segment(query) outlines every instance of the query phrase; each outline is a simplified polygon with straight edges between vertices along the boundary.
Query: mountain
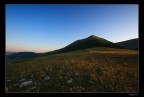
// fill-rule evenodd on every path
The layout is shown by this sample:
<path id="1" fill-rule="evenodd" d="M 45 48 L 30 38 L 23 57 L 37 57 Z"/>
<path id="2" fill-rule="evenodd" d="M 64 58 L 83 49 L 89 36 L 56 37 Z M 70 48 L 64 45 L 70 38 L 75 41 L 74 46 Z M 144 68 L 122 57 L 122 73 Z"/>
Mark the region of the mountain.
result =
<path id="1" fill-rule="evenodd" d="M 50 55 L 51 54 L 53 54 L 62 53 L 67 52 L 79 50 L 84 49 L 96 47 L 104 47 L 119 48 L 124 48 L 120 46 L 107 40 L 94 35 L 92 35 L 84 39 L 78 40 L 70 44 L 65 47 L 58 50 L 52 51 L 53 52 L 49 52 L 45 53 Z"/>
<path id="2" fill-rule="evenodd" d="M 128 49 L 131 49 L 138 50 L 138 38 L 134 38 L 136 39 L 131 39 L 129 40 L 116 43 L 116 44 Z"/>
<path id="3" fill-rule="evenodd" d="M 38 54 L 33 52 L 17 52 L 19 53 L 14 53 L 8 56 L 11 58 L 32 58 L 38 56 Z"/>
<path id="4" fill-rule="evenodd" d="M 16 52 L 11 52 L 7 51 L 6 54 L 6 55 L 10 55 Z"/>
<path id="5" fill-rule="evenodd" d="M 41 53 L 27 52 L 17 52 L 19 53 L 15 53 L 8 55 L 6 55 L 6 63 L 9 63 L 15 60 L 29 58 L 33 58 L 37 57 L 41 55 Z"/>

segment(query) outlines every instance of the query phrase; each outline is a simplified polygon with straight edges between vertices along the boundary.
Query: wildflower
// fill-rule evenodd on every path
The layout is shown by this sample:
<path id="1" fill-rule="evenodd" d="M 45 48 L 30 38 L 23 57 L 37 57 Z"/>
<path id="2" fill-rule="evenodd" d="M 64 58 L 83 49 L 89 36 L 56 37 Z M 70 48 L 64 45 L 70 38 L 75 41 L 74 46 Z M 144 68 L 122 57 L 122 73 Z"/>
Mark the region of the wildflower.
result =
<path id="1" fill-rule="evenodd" d="M 42 84 L 35 82 L 33 83 L 36 87 L 38 85 L 39 86 Z"/>
<path id="2" fill-rule="evenodd" d="M 26 79 L 22 79 L 22 80 L 19 81 L 22 82 L 26 81 Z"/>
<path id="3" fill-rule="evenodd" d="M 36 88 L 37 87 L 33 87 L 31 88 L 32 90 Z"/>
<path id="4" fill-rule="evenodd" d="M 79 75 L 80 74 L 76 72 L 75 75 Z"/>
<path id="5" fill-rule="evenodd" d="M 12 85 L 15 87 L 19 85 L 17 84 Z"/>
<path id="6" fill-rule="evenodd" d="M 72 83 L 72 79 L 73 81 L 72 77 L 71 79 L 67 81 L 68 84 Z"/>
<path id="7" fill-rule="evenodd" d="M 44 83 L 44 85 L 48 85 L 48 83 Z"/>
<path id="8" fill-rule="evenodd" d="M 104 69 L 102 66 L 101 69 Z"/>
<path id="9" fill-rule="evenodd" d="M 44 81 L 45 80 L 49 80 L 51 78 L 49 77 L 45 77 Z"/>
<path id="10" fill-rule="evenodd" d="M 22 83 L 21 83 L 19 87 L 21 88 L 28 85 L 32 84 L 32 81 L 27 81 Z"/>
<path id="11" fill-rule="evenodd" d="M 5 85 L 5 92 L 8 92 L 8 89 Z"/>
<path id="12" fill-rule="evenodd" d="M 31 78 L 33 78 L 33 75 L 31 75 Z"/>
<path id="13" fill-rule="evenodd" d="M 93 84 L 95 82 L 90 81 L 89 82 Z"/>
<path id="14" fill-rule="evenodd" d="M 65 86 L 60 86 L 63 88 Z"/>
<path id="15" fill-rule="evenodd" d="M 40 77 L 44 77 L 45 75 L 44 74 Z"/>
<path id="16" fill-rule="evenodd" d="M 12 80 L 7 80 L 7 82 L 10 82 Z"/>

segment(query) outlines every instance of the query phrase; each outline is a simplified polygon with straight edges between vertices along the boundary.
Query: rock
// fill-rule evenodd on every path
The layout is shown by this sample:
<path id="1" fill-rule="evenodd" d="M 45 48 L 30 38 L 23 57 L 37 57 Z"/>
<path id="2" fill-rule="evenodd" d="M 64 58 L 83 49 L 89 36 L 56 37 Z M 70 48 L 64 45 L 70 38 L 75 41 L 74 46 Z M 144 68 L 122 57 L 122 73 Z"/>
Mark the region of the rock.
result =
<path id="1" fill-rule="evenodd" d="M 33 83 L 31 82 L 33 81 L 25 81 L 27 82 L 22 82 L 19 87 L 21 88 L 25 86 L 27 86 Z"/>
<path id="2" fill-rule="evenodd" d="M 72 77 L 71 79 L 67 81 L 68 84 L 72 83 L 72 79 L 73 81 Z"/>

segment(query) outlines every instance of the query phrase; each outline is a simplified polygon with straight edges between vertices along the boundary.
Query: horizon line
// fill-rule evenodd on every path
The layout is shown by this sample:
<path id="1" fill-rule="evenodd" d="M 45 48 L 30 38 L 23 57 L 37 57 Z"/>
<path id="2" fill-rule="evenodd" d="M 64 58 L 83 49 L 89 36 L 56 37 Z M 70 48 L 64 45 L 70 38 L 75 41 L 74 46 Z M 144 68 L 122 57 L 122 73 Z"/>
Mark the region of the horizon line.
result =
<path id="1" fill-rule="evenodd" d="M 62 48 L 58 48 L 56 49 L 45 51 L 37 51 L 39 52 L 33 51 L 12 51 L 8 50 L 10 51 L 5 51 L 5 53 L 8 52 L 12 52 L 16 53 L 23 52 L 29 52 L 40 53 L 44 53 L 52 51 L 59 49 L 60 49 Z M 135 38 L 130 39 L 117 42 L 113 42 L 113 43 L 117 43 L 126 41 L 134 39 L 139 39 L 139 37 Z M 83 37 L 83 39 L 84 39 L 84 38 Z M 80 40 L 81 40 L 81 39 L 80 38 Z M 71 43 L 70 42 L 70 44 L 71 44 Z M 68 45 L 69 45 L 69 44 L 68 43 Z M 64 47 L 65 47 L 65 46 L 64 45 Z"/>

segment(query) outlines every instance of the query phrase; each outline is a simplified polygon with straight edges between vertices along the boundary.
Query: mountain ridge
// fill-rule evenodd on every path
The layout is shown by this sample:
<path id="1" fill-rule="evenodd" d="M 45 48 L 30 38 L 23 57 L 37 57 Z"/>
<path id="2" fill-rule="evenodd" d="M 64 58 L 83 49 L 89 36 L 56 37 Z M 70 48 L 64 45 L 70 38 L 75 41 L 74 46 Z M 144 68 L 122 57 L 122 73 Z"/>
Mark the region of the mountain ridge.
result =
<path id="1" fill-rule="evenodd" d="M 6 55 L 6 60 L 11 61 L 11 60 L 20 59 L 29 58 L 33 58 L 37 57 L 50 55 L 55 54 L 64 53 L 68 52 L 81 50 L 86 49 L 98 47 L 105 47 L 114 48 L 118 48 L 122 49 L 126 48 L 125 46 L 121 45 L 120 44 L 124 42 L 126 41 L 123 41 L 118 43 L 114 43 L 103 38 L 93 35 L 92 35 L 88 37 L 85 37 L 87 38 L 77 40 L 62 48 L 55 50 L 43 53 L 27 52 L 18 52 L 8 55 Z"/>
<path id="2" fill-rule="evenodd" d="M 124 47 L 124 48 L 129 49 L 138 50 L 138 42 L 139 38 L 133 38 L 135 39 L 131 39 L 119 42 L 115 43 L 117 44 Z"/>
<path id="3" fill-rule="evenodd" d="M 104 47 L 119 48 L 123 48 L 123 47 L 116 44 L 103 38 L 93 35 L 92 35 L 88 37 L 83 39 L 77 40 L 66 46 L 60 49 L 52 51 L 53 52 L 48 52 L 45 54 L 51 54 L 62 53 L 72 51 L 83 49 L 91 48 L 96 47 Z"/>

